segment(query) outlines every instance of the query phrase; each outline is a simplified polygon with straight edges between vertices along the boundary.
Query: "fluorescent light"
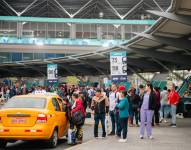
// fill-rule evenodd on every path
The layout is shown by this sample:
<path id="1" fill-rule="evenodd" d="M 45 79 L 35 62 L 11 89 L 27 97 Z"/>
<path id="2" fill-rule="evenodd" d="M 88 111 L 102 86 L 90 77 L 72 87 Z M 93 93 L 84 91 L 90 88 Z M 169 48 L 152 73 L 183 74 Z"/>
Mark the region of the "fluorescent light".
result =
<path id="1" fill-rule="evenodd" d="M 105 47 L 109 47 L 109 43 L 105 43 L 101 46 Z"/>
<path id="2" fill-rule="evenodd" d="M 36 45 L 41 46 L 45 45 L 44 44 L 43 42 L 37 42 Z"/>

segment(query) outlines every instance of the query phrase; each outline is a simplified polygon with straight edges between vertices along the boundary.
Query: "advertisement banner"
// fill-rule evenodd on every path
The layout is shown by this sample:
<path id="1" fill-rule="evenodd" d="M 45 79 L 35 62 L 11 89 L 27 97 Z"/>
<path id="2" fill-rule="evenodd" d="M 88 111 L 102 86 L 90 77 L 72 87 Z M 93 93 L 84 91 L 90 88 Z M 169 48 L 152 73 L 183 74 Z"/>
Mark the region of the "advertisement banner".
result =
<path id="1" fill-rule="evenodd" d="M 110 55 L 110 65 L 111 69 L 110 67 L 111 72 L 112 82 L 127 82 L 128 78 L 127 80 L 127 55 L 126 51 L 119 51 L 117 52 L 111 52 Z"/>
<path id="2" fill-rule="evenodd" d="M 48 64 L 47 67 L 47 79 L 50 80 L 57 80 L 57 76 L 58 72 L 57 68 L 57 64 Z"/>

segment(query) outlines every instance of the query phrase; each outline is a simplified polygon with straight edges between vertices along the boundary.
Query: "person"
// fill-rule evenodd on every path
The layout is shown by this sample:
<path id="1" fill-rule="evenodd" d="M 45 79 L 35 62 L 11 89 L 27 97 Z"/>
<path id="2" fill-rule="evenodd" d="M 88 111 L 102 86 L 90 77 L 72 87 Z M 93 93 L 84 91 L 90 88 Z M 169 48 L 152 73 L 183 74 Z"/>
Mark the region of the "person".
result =
<path id="1" fill-rule="evenodd" d="M 119 108 L 119 112 L 120 124 L 121 128 L 120 129 L 120 138 L 121 136 L 121 132 L 123 133 L 123 137 L 119 139 L 119 142 L 126 142 L 127 140 L 127 136 L 128 122 L 128 118 L 129 114 L 128 109 L 129 109 L 129 105 L 127 97 L 127 91 L 121 91 L 120 94 L 119 103 L 116 104 L 116 107 Z"/>
<path id="2" fill-rule="evenodd" d="M 171 90 L 168 96 L 168 103 L 171 107 L 171 117 L 172 115 L 171 123 L 171 127 L 176 127 L 176 113 L 177 105 L 180 99 L 180 97 L 176 91 L 175 90 L 175 86 L 172 82 L 171 89 Z"/>
<path id="3" fill-rule="evenodd" d="M 139 95 L 136 94 L 136 90 L 135 88 L 131 88 L 130 92 L 129 103 L 129 108 L 130 112 L 129 110 L 130 116 L 130 125 L 133 126 L 133 121 L 135 116 L 136 125 L 137 127 L 139 126 L 138 121 L 138 119 L 139 115 L 138 117 L 139 109 L 140 99 Z"/>
<path id="4" fill-rule="evenodd" d="M 163 92 L 162 90 L 160 96 L 161 94 L 161 101 L 160 99 L 161 103 L 160 116 L 160 122 L 163 122 L 163 119 L 166 124 L 167 120 L 167 116 L 168 102 L 168 94 L 167 87 L 164 87 Z"/>
<path id="5" fill-rule="evenodd" d="M 159 126 L 159 111 L 161 106 L 160 99 L 160 91 L 158 87 L 154 87 L 154 91 L 156 96 L 156 105 L 154 110 L 154 114 L 152 122 L 152 126 L 157 125 L 155 126 Z"/>
<path id="6" fill-rule="evenodd" d="M 87 102 L 83 93 L 81 92 L 79 92 L 79 97 L 82 101 L 85 112 L 86 112 L 87 106 Z"/>
<path id="7" fill-rule="evenodd" d="M 151 125 L 154 112 L 154 111 L 156 104 L 156 98 L 155 94 L 153 90 L 153 87 L 151 83 L 147 83 L 146 86 L 146 91 L 143 96 L 141 107 L 141 111 L 140 112 L 141 117 L 140 134 L 140 139 L 143 139 L 144 137 L 144 131 L 146 127 L 147 133 L 148 138 L 153 139 L 152 132 L 152 127 Z"/>
<path id="8" fill-rule="evenodd" d="M 117 91 L 117 86 L 114 84 L 112 84 L 111 88 L 111 92 L 109 94 L 109 114 L 111 119 L 112 129 L 111 133 L 109 134 L 110 136 L 115 135 L 116 131 L 116 119 L 115 112 L 116 114 L 115 107 L 119 97 L 119 93 Z"/>
<path id="9" fill-rule="evenodd" d="M 70 128 L 73 129 L 74 129 L 75 125 L 77 130 L 76 135 L 77 139 L 77 143 L 81 144 L 83 140 L 83 128 L 82 128 L 84 124 L 85 118 L 85 112 L 82 101 L 79 97 L 80 96 L 76 93 L 73 93 L 72 98 L 73 102 L 74 102 L 72 106 L 71 114 L 71 118 L 73 118 L 74 113 L 75 113 L 80 110 L 81 111 L 83 116 L 82 117 L 81 119 L 84 120 L 83 123 L 79 124 L 74 123 L 73 120 L 71 121 Z"/>
<path id="10" fill-rule="evenodd" d="M 94 137 L 97 138 L 98 138 L 98 128 L 99 122 L 101 119 L 102 128 L 103 134 L 102 132 L 102 137 L 104 138 L 106 137 L 105 122 L 105 118 L 109 111 L 109 104 L 108 99 L 107 97 L 102 95 L 100 89 L 97 89 L 95 95 L 92 99 L 91 109 L 94 110 L 94 118 L 95 122 L 94 127 Z"/>
<path id="11" fill-rule="evenodd" d="M 140 98 L 139 109 L 138 114 L 139 118 L 138 116 L 139 119 L 139 122 L 141 122 L 140 111 L 143 98 L 145 92 L 145 88 L 144 85 L 140 84 L 139 87 L 139 94 L 138 94 Z"/>

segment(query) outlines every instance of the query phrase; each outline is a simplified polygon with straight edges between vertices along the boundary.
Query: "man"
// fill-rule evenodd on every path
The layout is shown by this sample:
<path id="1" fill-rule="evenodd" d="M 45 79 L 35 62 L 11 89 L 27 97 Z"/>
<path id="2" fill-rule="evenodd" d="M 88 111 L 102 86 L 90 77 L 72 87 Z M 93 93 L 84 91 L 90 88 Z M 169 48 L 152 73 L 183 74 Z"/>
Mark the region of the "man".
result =
<path id="1" fill-rule="evenodd" d="M 105 96 L 103 96 L 100 89 L 97 89 L 95 95 L 92 99 L 91 109 L 94 110 L 94 118 L 95 122 L 94 127 L 94 137 L 97 138 L 98 138 L 98 129 L 99 121 L 101 121 L 103 133 L 102 136 L 104 138 L 106 137 L 105 122 L 106 113 L 107 115 L 109 111 L 109 105 L 108 98 Z"/>
<path id="2" fill-rule="evenodd" d="M 171 86 L 171 90 L 168 96 L 168 103 L 171 107 L 171 111 L 172 121 L 171 119 L 172 122 L 171 127 L 176 127 L 176 113 L 177 105 L 180 99 L 179 95 L 178 94 L 175 90 L 175 86 L 173 83 Z"/>
<path id="3" fill-rule="evenodd" d="M 138 121 L 139 117 L 138 114 L 139 116 L 139 111 L 140 99 L 139 95 L 136 94 L 136 90 L 135 88 L 131 88 L 130 93 L 129 101 L 130 107 L 129 111 L 130 113 L 130 126 L 133 126 L 133 121 L 135 116 L 136 125 L 137 127 L 139 126 Z"/>
<path id="4" fill-rule="evenodd" d="M 163 92 L 162 90 L 160 96 L 161 94 L 161 102 L 160 117 L 160 122 L 163 122 L 163 119 L 166 124 L 167 120 L 166 121 L 167 117 L 168 102 L 168 94 L 167 87 L 164 87 Z"/>
<path id="5" fill-rule="evenodd" d="M 117 88 L 115 84 L 112 84 L 111 88 L 111 92 L 109 94 L 109 112 L 111 120 L 112 126 L 112 130 L 110 134 L 109 134 L 110 136 L 115 135 L 115 133 L 116 129 L 115 131 L 116 123 L 115 110 L 116 104 L 119 97 L 119 93 L 117 92 Z"/>

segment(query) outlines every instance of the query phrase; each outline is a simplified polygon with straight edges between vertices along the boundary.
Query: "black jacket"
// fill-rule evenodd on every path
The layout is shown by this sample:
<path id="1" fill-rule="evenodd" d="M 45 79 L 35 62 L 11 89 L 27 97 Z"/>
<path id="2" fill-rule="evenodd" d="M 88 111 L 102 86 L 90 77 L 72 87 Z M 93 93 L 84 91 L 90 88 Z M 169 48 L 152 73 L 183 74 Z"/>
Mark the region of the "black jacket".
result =
<path id="1" fill-rule="evenodd" d="M 154 92 L 151 92 L 149 98 L 149 104 L 148 109 L 151 110 L 155 110 L 156 104 L 156 96 Z M 143 94 L 141 101 L 140 107 L 141 107 L 143 103 L 144 96 Z"/>

